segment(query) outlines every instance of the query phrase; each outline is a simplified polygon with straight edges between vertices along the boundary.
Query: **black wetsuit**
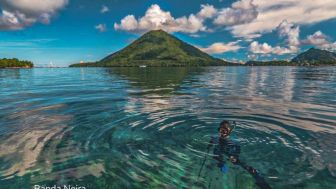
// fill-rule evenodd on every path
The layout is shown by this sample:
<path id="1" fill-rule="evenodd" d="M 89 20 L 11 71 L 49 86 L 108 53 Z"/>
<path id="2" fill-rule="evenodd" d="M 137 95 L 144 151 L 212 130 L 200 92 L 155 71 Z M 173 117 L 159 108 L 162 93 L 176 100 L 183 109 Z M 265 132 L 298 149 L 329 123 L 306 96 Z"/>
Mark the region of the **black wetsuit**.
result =
<path id="1" fill-rule="evenodd" d="M 271 188 L 257 170 L 243 162 L 239 160 L 240 148 L 240 147 L 238 143 L 227 138 L 217 137 L 212 137 L 212 138 L 208 147 L 208 151 L 215 144 L 213 152 L 214 156 L 214 159 L 218 161 L 218 167 L 222 170 L 223 166 L 225 166 L 225 162 L 224 155 L 228 156 L 233 164 L 241 167 L 247 171 L 252 175 L 256 182 L 256 185 L 261 189 L 271 189 Z"/>
<path id="2" fill-rule="evenodd" d="M 214 159 L 218 161 L 218 167 L 223 167 L 221 166 L 225 165 L 224 155 L 231 157 L 238 160 L 239 158 L 240 150 L 240 146 L 235 142 L 227 138 L 216 137 L 212 137 L 211 142 L 210 140 L 210 145 L 215 145 L 213 152 L 214 156 Z"/>

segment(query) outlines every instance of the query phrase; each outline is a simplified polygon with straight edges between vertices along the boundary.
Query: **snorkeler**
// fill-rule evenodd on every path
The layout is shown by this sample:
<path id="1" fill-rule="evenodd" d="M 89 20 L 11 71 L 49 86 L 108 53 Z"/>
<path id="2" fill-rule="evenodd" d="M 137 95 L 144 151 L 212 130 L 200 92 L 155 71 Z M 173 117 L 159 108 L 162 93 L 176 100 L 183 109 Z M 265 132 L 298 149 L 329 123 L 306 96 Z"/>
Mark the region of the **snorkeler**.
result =
<path id="1" fill-rule="evenodd" d="M 226 155 L 231 163 L 233 164 L 241 167 L 249 173 L 255 179 L 256 183 L 257 186 L 261 189 L 271 189 L 271 188 L 258 171 L 252 167 L 243 162 L 239 159 L 240 149 L 240 148 L 239 144 L 229 139 L 230 134 L 234 130 L 236 123 L 230 124 L 230 122 L 226 121 L 222 121 L 218 129 L 219 135 L 218 137 L 212 137 L 210 141 L 207 149 L 209 154 L 210 147 L 215 146 L 213 152 L 214 156 L 212 157 L 218 162 L 217 165 L 222 173 L 227 173 L 228 171 L 228 167 L 224 159 L 224 155 Z M 202 165 L 199 175 L 205 162 L 206 158 L 205 158 Z"/>

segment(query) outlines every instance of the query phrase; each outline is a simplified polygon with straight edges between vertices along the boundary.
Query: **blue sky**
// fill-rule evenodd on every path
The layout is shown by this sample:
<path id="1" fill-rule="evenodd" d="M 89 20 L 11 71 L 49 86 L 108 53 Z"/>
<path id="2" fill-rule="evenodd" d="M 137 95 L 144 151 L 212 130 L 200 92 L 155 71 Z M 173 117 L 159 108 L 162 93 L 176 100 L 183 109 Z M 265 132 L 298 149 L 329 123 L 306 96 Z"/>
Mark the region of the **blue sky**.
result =
<path id="1" fill-rule="evenodd" d="M 313 47 L 335 51 L 336 47 L 336 1 L 332 0 L 315 1 L 311 0 L 302 1 L 298 0 L 242 0 L 238 1 L 220 0 L 189 0 L 185 1 L 175 0 L 156 1 L 152 0 L 94 0 L 0 0 L 0 58 L 11 57 L 33 61 L 37 65 L 46 65 L 50 63 L 60 66 L 64 66 L 81 61 L 96 61 L 126 46 L 147 31 L 154 29 L 162 29 L 214 56 L 232 61 L 244 61 L 252 59 L 264 60 L 281 59 L 289 59 L 308 48 Z"/>

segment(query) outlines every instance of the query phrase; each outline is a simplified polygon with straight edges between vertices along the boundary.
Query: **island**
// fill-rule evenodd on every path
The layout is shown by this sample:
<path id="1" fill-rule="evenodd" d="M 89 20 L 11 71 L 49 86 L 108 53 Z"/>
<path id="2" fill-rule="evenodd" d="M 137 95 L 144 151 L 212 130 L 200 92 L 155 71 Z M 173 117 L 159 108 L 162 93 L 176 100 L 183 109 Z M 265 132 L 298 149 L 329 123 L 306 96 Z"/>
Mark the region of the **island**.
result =
<path id="1" fill-rule="evenodd" d="M 34 67 L 33 63 L 29 61 L 24 61 L 14 58 L 10 59 L 5 58 L 1 59 L 0 60 L 0 68 L 30 68 Z"/>
<path id="2" fill-rule="evenodd" d="M 330 51 L 313 48 L 310 48 L 310 49 L 302 53 L 301 53 L 295 57 L 290 61 L 281 60 L 267 61 L 249 61 L 244 64 L 247 66 L 321 66 L 332 65 L 336 65 L 336 53 L 330 52 Z"/>
<path id="3" fill-rule="evenodd" d="M 336 65 L 336 53 L 325 50 L 318 49 L 314 48 L 310 48 L 309 50 L 300 54 L 294 58 L 293 57 L 292 62 L 298 65 L 316 66 L 325 65 Z"/>
<path id="4" fill-rule="evenodd" d="M 145 34 L 123 49 L 108 56 L 99 61 L 90 63 L 81 63 L 70 65 L 70 67 L 148 67 L 163 67 L 186 66 L 216 66 L 237 65 L 211 56 L 197 48 L 173 36 L 162 30 L 153 30 Z"/>

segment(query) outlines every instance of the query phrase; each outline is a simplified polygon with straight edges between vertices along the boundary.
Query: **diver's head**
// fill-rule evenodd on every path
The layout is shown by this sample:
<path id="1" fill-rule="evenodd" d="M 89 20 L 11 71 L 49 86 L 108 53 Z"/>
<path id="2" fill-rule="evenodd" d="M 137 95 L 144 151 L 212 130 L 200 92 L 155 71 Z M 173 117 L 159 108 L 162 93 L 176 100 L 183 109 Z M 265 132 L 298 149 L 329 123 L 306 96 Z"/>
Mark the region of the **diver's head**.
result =
<path id="1" fill-rule="evenodd" d="M 224 138 L 230 135 L 233 129 L 233 127 L 231 127 L 231 125 L 229 121 L 224 120 L 224 121 L 221 122 L 218 128 L 219 133 L 220 137 Z"/>

